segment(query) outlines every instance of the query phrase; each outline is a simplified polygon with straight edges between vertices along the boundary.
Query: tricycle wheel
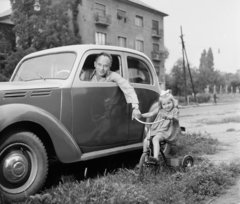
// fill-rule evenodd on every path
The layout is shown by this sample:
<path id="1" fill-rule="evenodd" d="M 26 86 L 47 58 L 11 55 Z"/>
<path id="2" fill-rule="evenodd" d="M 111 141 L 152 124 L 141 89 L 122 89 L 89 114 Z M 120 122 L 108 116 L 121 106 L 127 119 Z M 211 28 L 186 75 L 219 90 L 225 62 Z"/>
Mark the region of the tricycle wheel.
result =
<path id="1" fill-rule="evenodd" d="M 191 156 L 187 155 L 183 158 L 182 162 L 182 166 L 185 171 L 187 168 L 188 168 L 193 166 L 194 162 L 193 158 Z"/>
<path id="2" fill-rule="evenodd" d="M 148 154 L 144 152 L 141 156 L 140 158 L 139 165 L 139 177 L 140 179 L 143 178 L 144 172 L 144 165 L 145 159 L 147 155 Z"/>
<path id="3" fill-rule="evenodd" d="M 145 159 L 148 155 L 149 157 L 148 153 L 143 153 L 140 159 L 139 164 L 139 179 L 142 180 L 143 178 L 151 175 L 155 175 L 159 169 L 159 164 L 152 164 L 147 162 L 146 164 Z"/>
<path id="4" fill-rule="evenodd" d="M 7 202 L 23 200 L 26 196 L 34 194 L 42 187 L 45 181 L 47 175 L 48 169 L 48 161 L 46 151 L 44 146 L 40 139 L 34 134 L 30 132 L 19 132 L 17 133 L 10 133 L 6 135 L 1 139 L 0 144 L 0 188 L 3 199 Z"/>

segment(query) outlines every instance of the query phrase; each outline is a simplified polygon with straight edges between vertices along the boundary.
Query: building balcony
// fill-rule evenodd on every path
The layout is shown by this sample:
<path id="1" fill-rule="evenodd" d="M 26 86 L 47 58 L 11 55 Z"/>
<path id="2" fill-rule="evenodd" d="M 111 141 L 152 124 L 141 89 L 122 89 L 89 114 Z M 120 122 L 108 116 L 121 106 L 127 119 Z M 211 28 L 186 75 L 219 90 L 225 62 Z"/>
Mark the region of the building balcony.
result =
<path id="1" fill-rule="evenodd" d="M 154 51 L 150 54 L 152 54 L 152 60 L 157 61 L 165 60 L 164 59 L 165 57 L 164 52 L 156 51 Z"/>
<path id="2" fill-rule="evenodd" d="M 4 42 L 0 41 L 0 54 L 6 54 L 11 52 L 11 44 L 7 42 Z"/>
<path id="3" fill-rule="evenodd" d="M 152 29 L 152 37 L 158 38 L 162 38 L 163 36 L 163 29 Z"/>
<path id="4" fill-rule="evenodd" d="M 96 13 L 94 14 L 95 18 L 95 23 L 96 25 L 107 26 L 111 25 L 111 15 L 107 15 L 103 16 L 98 14 L 100 13 Z"/>

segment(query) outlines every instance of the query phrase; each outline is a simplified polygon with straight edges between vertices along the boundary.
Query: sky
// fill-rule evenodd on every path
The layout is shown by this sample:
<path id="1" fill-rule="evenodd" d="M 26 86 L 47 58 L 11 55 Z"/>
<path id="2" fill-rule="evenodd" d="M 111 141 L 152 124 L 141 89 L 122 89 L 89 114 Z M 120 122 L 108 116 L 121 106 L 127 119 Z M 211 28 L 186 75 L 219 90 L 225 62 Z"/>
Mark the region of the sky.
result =
<path id="1" fill-rule="evenodd" d="M 240 0 L 141 0 L 141 1 L 158 10 L 169 15 L 164 18 L 164 42 L 165 46 L 170 52 L 169 58 L 165 61 L 165 66 L 168 73 L 179 58 L 182 58 L 182 48 L 180 36 L 182 27 L 183 36 L 188 60 L 192 67 L 199 67 L 201 54 L 205 48 L 206 52 L 211 47 L 214 58 L 215 69 L 222 72 L 233 73 L 240 69 Z"/>
<path id="2" fill-rule="evenodd" d="M 206 52 L 210 47 L 213 52 L 215 69 L 222 72 L 233 73 L 240 69 L 240 0 L 141 0 L 141 1 L 162 12 L 168 14 L 168 16 L 164 18 L 164 42 L 165 46 L 169 51 L 169 56 L 165 63 L 166 72 L 169 73 L 178 59 L 182 58 L 182 48 L 180 36 L 182 27 L 183 36 L 188 60 L 191 67 L 199 67 L 201 54 L 205 48 Z M 0 0 L 0 12 L 7 10 L 10 6 L 9 0 Z"/>

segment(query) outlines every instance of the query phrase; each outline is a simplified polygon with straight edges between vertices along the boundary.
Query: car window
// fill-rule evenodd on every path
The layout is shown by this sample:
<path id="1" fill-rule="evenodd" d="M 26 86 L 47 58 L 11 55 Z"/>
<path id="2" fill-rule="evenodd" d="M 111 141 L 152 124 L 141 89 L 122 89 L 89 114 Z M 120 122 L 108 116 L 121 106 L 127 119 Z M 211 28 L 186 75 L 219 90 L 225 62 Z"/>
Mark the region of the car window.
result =
<path id="1" fill-rule="evenodd" d="M 90 54 L 86 59 L 83 65 L 82 70 L 79 77 L 81 81 L 91 81 L 92 78 L 95 72 L 95 69 L 94 64 L 97 54 Z M 121 59 L 120 56 L 116 55 L 112 55 L 112 59 L 113 59 L 112 65 L 110 69 L 112 71 L 119 73 L 121 76 L 121 62 L 120 64 Z"/>
<path id="2" fill-rule="evenodd" d="M 129 82 L 131 83 L 148 84 L 153 84 L 152 76 L 151 75 L 150 70 L 145 62 L 139 59 L 131 57 L 127 57 L 128 70 Z"/>
<path id="3" fill-rule="evenodd" d="M 44 55 L 28 59 L 23 62 L 15 75 L 13 79 L 13 81 L 26 81 L 42 79 L 67 79 L 71 71 L 74 64 L 76 58 L 76 54 L 74 53 L 60 53 L 56 54 L 52 54 Z"/>

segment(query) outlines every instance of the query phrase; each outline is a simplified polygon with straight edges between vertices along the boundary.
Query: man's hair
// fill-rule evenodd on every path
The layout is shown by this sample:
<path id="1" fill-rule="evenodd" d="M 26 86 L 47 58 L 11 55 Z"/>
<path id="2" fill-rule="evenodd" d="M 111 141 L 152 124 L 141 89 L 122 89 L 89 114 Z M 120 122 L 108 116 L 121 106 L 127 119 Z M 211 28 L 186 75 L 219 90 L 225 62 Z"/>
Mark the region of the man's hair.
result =
<path id="1" fill-rule="evenodd" d="M 97 61 L 97 60 L 100 56 L 104 56 L 109 58 L 110 60 L 110 67 L 112 64 L 112 57 L 109 53 L 103 52 L 101 52 L 101 53 L 97 55 L 95 61 Z"/>

